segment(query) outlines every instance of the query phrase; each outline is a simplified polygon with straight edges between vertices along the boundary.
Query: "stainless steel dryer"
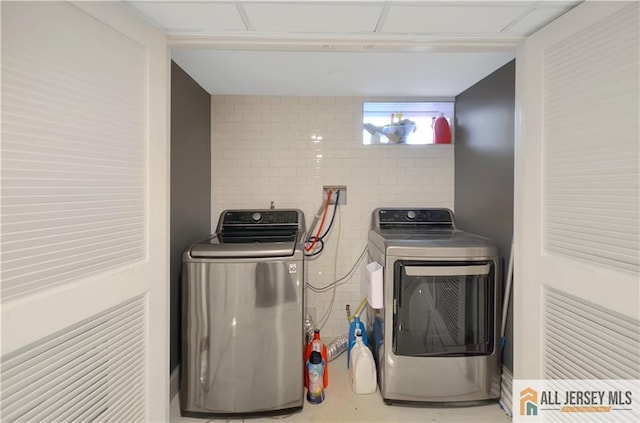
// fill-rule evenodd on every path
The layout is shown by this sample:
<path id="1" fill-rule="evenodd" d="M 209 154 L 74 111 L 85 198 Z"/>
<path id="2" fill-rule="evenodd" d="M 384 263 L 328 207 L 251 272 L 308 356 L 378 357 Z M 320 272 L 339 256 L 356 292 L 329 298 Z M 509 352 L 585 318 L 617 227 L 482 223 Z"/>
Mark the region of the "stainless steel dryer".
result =
<path id="1" fill-rule="evenodd" d="M 500 394 L 500 353 L 499 330 L 501 315 L 501 261 L 498 248 L 490 239 L 456 230 L 453 213 L 447 209 L 419 209 L 396 208 L 392 209 L 376 209 L 373 213 L 368 245 L 370 258 L 383 266 L 384 308 L 379 310 L 368 309 L 368 328 L 376 361 L 380 390 L 385 403 L 421 402 L 439 405 L 470 405 L 498 399 Z"/>
<path id="2" fill-rule="evenodd" d="M 183 319 L 180 405 L 182 416 L 201 417 L 239 417 L 289 413 L 302 408 L 304 399 L 303 376 L 303 339 L 304 275 L 303 245 L 305 234 L 304 214 L 299 210 L 228 210 L 221 213 L 215 236 L 193 246 L 183 254 L 182 305 Z"/>

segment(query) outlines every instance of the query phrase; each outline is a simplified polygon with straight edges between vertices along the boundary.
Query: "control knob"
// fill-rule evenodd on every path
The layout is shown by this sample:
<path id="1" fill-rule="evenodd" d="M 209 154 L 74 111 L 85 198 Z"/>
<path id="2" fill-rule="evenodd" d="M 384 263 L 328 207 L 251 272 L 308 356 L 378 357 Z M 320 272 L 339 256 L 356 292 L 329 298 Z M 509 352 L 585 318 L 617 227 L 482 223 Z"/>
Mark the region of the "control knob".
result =
<path id="1" fill-rule="evenodd" d="M 258 212 L 256 212 L 252 214 L 252 220 L 255 222 L 259 222 L 262 218 L 262 214 Z"/>
<path id="2" fill-rule="evenodd" d="M 416 212 L 412 210 L 411 210 L 406 213 L 406 218 L 409 220 L 415 220 L 416 216 Z"/>

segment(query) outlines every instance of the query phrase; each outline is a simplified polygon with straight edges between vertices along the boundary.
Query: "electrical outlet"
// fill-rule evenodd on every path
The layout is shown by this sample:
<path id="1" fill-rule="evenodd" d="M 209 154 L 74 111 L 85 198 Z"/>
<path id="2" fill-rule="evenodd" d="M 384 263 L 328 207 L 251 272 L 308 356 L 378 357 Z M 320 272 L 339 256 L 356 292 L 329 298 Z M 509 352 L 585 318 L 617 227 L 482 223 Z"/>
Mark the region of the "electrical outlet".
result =
<path id="1" fill-rule="evenodd" d="M 331 205 L 336 204 L 337 193 L 338 189 L 340 192 L 338 205 L 347 205 L 347 187 L 344 185 L 324 185 L 323 188 L 323 196 L 322 201 L 325 202 L 330 188 L 332 191 L 330 202 Z"/>

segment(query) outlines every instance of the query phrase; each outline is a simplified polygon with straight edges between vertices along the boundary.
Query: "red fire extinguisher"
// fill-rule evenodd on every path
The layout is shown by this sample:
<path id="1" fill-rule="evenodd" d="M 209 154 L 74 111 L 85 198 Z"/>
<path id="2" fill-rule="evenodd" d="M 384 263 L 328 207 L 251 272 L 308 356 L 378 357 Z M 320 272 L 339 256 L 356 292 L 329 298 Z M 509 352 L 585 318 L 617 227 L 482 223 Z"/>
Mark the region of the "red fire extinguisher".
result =
<path id="1" fill-rule="evenodd" d="M 451 143 L 451 132 L 449 124 L 443 113 L 439 113 L 438 117 L 434 119 L 432 125 L 434 133 L 434 144 L 447 144 Z"/>

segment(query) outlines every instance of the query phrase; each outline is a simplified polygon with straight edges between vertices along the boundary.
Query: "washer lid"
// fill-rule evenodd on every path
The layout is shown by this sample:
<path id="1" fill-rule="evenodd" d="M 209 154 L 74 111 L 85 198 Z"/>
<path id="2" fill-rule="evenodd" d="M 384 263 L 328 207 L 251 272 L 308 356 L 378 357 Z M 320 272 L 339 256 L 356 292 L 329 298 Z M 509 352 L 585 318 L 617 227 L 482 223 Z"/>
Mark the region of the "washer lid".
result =
<path id="1" fill-rule="evenodd" d="M 242 242 L 225 242 L 220 236 L 216 235 L 208 240 L 195 244 L 190 250 L 190 256 L 194 258 L 258 258 L 281 257 L 288 257 L 293 256 L 295 252 L 296 242 L 295 238 L 289 241 L 262 242 L 258 241 L 249 242 L 247 238 Z"/>

